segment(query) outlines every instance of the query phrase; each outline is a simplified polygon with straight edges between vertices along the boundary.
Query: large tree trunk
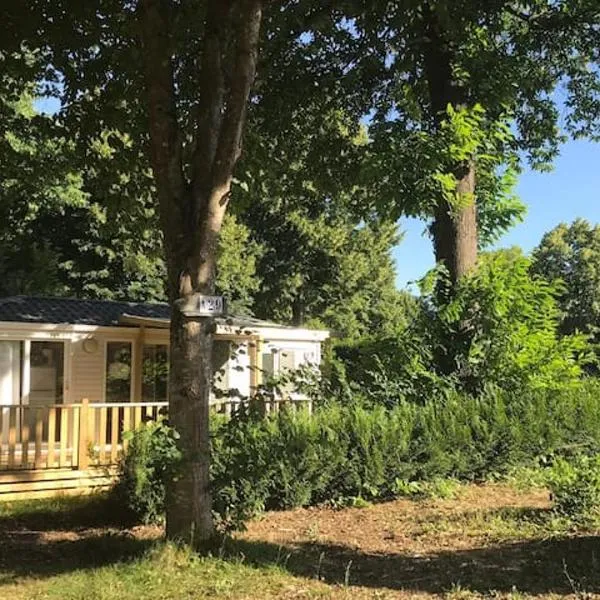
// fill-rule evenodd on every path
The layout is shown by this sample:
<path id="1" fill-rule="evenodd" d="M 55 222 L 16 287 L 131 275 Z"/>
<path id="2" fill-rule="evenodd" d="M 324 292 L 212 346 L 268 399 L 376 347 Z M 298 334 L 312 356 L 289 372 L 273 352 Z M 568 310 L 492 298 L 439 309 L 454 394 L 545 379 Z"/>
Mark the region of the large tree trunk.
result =
<path id="1" fill-rule="evenodd" d="M 431 230 L 433 237 L 436 262 L 444 264 L 448 270 L 451 282 L 455 283 L 472 270 L 476 264 L 478 249 L 477 209 L 474 197 L 475 193 L 475 169 L 471 162 L 463 170 L 465 174 L 457 176 L 457 193 L 460 198 L 464 198 L 464 203 L 457 207 L 450 206 L 447 202 L 441 202 L 436 208 Z"/>
<path id="2" fill-rule="evenodd" d="M 170 299 L 172 307 L 171 326 L 169 390 L 169 418 L 180 437 L 178 443 L 183 457 L 178 476 L 169 483 L 167 494 L 167 537 L 199 547 L 209 544 L 214 537 L 209 472 L 210 462 L 209 409 L 213 323 L 211 319 L 186 317 L 181 310 L 194 294 L 214 295 L 216 258 L 219 234 L 229 200 L 234 168 L 241 151 L 241 141 L 247 101 L 255 74 L 262 0 L 207 0 L 206 7 L 203 47 L 198 76 L 198 110 L 192 151 L 184 154 L 192 158 L 184 165 L 183 134 L 179 129 L 172 53 L 173 49 L 171 30 L 176 3 L 171 0 L 139 0 L 140 33 L 145 66 L 151 161 L 158 194 L 161 223 L 165 243 Z"/>
<path id="3" fill-rule="evenodd" d="M 167 538 L 175 540 L 181 540 L 197 548 L 208 546 L 214 537 L 214 528 L 211 509 L 210 472 L 209 404 L 212 373 L 212 334 L 214 327 L 214 320 L 204 317 L 187 317 L 181 310 L 193 293 L 215 294 L 215 264 L 218 235 L 224 216 L 229 187 L 222 195 L 213 192 L 213 204 L 208 214 L 202 217 L 204 227 L 196 231 L 189 231 L 190 243 L 190 254 L 181 256 L 179 261 L 170 261 L 173 265 L 169 270 L 169 278 L 178 285 L 170 292 L 172 305 L 170 335 L 169 417 L 171 424 L 180 436 L 180 448 L 183 454 L 182 468 L 167 490 Z M 187 265 L 187 269 L 176 268 L 176 264 Z M 218 195 L 222 201 L 214 201 Z"/>
<path id="4" fill-rule="evenodd" d="M 475 165 L 473 161 L 457 163 L 452 170 L 456 181 L 457 204 L 451 206 L 447 201 L 440 201 L 435 210 L 431 232 L 433 237 L 436 262 L 446 265 L 453 285 L 476 266 L 478 251 L 478 236 L 477 219 Z M 424 7 L 424 33 L 426 42 L 424 48 L 424 63 L 434 121 L 438 129 L 447 117 L 447 108 L 449 104 L 456 110 L 468 107 L 466 90 L 456 82 L 453 72 L 453 46 L 446 38 L 443 25 L 433 7 Z"/>
<path id="5" fill-rule="evenodd" d="M 209 470 L 210 466 L 209 409 L 208 393 L 210 388 L 212 339 L 208 319 L 189 319 L 177 310 L 172 310 L 171 323 L 169 398 L 169 411 L 170 423 L 180 435 L 180 447 L 184 454 L 182 467 L 175 482 L 167 488 L 167 538 L 184 541 L 195 547 L 203 546 L 213 538 L 214 532 L 211 505 Z"/>

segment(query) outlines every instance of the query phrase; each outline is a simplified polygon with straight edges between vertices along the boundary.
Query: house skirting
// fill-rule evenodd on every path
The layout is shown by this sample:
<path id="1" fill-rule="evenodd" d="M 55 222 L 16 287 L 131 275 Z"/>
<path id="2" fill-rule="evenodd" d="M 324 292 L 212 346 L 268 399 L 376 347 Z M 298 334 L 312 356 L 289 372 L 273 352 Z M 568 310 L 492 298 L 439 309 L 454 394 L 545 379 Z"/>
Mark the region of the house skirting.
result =
<path id="1" fill-rule="evenodd" d="M 71 469 L 26 470 L 0 473 L 0 502 L 53 497 L 64 495 L 80 495 L 92 493 L 104 489 L 108 489 L 114 482 L 117 470 L 113 467 L 91 467 L 85 470 Z"/>

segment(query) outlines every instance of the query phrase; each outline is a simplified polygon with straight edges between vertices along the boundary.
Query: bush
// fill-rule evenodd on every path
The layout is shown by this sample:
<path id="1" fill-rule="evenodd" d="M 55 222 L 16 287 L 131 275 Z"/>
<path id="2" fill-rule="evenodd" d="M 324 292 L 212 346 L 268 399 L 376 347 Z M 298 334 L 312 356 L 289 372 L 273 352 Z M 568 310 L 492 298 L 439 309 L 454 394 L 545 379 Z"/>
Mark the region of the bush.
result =
<path id="1" fill-rule="evenodd" d="M 477 398 L 453 392 L 420 404 L 404 401 L 391 408 L 366 406 L 357 401 L 346 405 L 335 403 L 324 404 L 312 415 L 286 410 L 264 417 L 254 408 L 242 409 L 229 421 L 214 421 L 212 428 L 212 454 L 211 471 L 215 517 L 220 529 L 224 531 L 240 528 L 247 519 L 265 509 L 287 508 L 325 502 L 343 504 L 349 499 L 360 502 L 393 497 L 439 487 L 441 479 L 476 480 L 507 472 L 513 467 L 535 465 L 548 457 L 565 456 L 575 452 L 600 452 L 600 386 L 591 382 L 569 390 L 537 390 L 524 395 L 491 388 Z M 165 481 L 176 458 L 173 432 L 162 425 L 144 425 L 134 436 L 122 465 L 121 489 L 128 494 L 128 506 L 147 521 L 154 520 L 162 514 Z"/>
<path id="2" fill-rule="evenodd" d="M 146 524 L 163 522 L 165 512 L 165 492 L 167 480 L 175 471 L 180 455 L 176 445 L 177 433 L 162 419 L 158 421 L 149 421 L 140 425 L 135 432 L 128 432 L 123 435 L 130 445 L 120 461 L 118 482 L 113 490 L 113 495 L 119 505 L 132 520 Z"/>
<path id="3" fill-rule="evenodd" d="M 329 360 L 335 364 L 337 388 L 348 386 L 373 401 L 389 406 L 403 400 L 419 402 L 457 390 L 472 394 L 480 394 L 489 386 L 509 391 L 550 390 L 562 389 L 579 384 L 584 368 L 593 358 L 592 348 L 585 336 L 579 334 L 559 335 L 560 314 L 557 299 L 562 291 L 558 282 L 550 283 L 530 273 L 530 260 L 516 250 L 507 250 L 482 255 L 478 269 L 461 281 L 448 299 L 439 290 L 445 284 L 444 271 L 437 271 L 423 283 L 419 312 L 412 324 L 393 339 L 364 340 L 334 347 L 335 357 Z"/>
<path id="4" fill-rule="evenodd" d="M 585 524 L 596 524 L 600 518 L 600 455 L 591 457 L 580 456 L 570 461 L 560 458 L 556 461 L 551 470 L 549 478 L 549 485 L 551 490 L 555 511 L 559 514 L 568 518 L 576 523 Z"/>

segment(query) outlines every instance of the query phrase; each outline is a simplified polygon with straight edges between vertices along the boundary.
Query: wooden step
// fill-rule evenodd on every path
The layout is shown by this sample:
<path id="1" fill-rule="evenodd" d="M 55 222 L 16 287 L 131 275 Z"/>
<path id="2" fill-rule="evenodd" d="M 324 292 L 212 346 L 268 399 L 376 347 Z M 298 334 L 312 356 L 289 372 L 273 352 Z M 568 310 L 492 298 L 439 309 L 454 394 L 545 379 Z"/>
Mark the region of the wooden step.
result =
<path id="1" fill-rule="evenodd" d="M 75 479 L 83 477 L 114 476 L 117 470 L 113 467 L 92 467 L 84 471 L 70 468 L 39 470 L 20 470 L 0 472 L 0 489 L 3 484 L 8 483 L 34 481 L 42 481 L 70 479 Z"/>
<path id="2" fill-rule="evenodd" d="M 87 470 L 67 469 L 17 471 L 0 474 L 0 501 L 4 501 L 20 499 L 45 497 L 67 493 L 88 493 L 93 490 L 110 487 L 115 482 L 116 468 L 91 468 Z"/>

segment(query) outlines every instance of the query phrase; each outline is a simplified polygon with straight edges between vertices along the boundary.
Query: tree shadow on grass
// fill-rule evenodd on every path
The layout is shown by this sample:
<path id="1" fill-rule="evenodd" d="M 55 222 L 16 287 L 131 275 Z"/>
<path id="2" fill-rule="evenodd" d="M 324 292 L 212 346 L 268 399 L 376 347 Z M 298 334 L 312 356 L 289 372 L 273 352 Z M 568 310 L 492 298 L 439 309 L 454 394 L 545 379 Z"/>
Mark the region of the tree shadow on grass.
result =
<path id="1" fill-rule="evenodd" d="M 228 551 L 233 555 L 243 555 L 250 564 L 261 566 L 276 564 L 294 575 L 319 579 L 331 584 L 349 584 L 355 586 L 440 594 L 459 586 L 463 589 L 485 594 L 492 591 L 509 593 L 515 590 L 531 594 L 559 594 L 600 593 L 600 538 L 592 536 L 505 543 L 483 548 L 443 551 L 419 555 L 403 553 L 368 553 L 342 545 L 307 542 L 286 546 L 243 540 L 232 540 Z"/>
<path id="2" fill-rule="evenodd" d="M 116 506 L 106 494 L 82 497 L 64 497 L 40 501 L 8 503 L 0 505 L 0 585 L 24 576 L 43 577 L 130 560 L 140 556 L 156 541 L 154 537 L 140 538 L 127 529 L 128 519 Z"/>
<path id="3" fill-rule="evenodd" d="M 600 538 L 589 535 L 500 543 L 478 548 L 443 550 L 419 554 L 395 550 L 377 553 L 337 543 L 313 543 L 306 541 L 279 546 L 272 543 L 239 539 L 228 540 L 224 547 L 224 558 L 238 561 L 242 554 L 246 563 L 258 567 L 277 565 L 295 576 L 320 579 L 328 583 L 439 594 L 459 585 L 463 589 L 481 593 L 518 591 L 531 594 L 600 593 Z M 101 497 L 82 501 L 37 506 L 30 509 L 0 510 L 0 584 L 12 582 L 23 577 L 41 578 L 133 560 L 143 555 L 156 543 L 158 536 L 144 538 L 118 526 L 122 518 Z M 543 519 L 538 510 L 504 508 L 519 518 Z"/>
<path id="4" fill-rule="evenodd" d="M 107 532 L 79 537 L 75 539 L 41 540 L 39 533 L 23 532 L 3 539 L 0 545 L 0 584 L 9 583 L 23 577 L 42 578 L 84 569 L 90 569 L 135 559 L 143 555 L 157 541 L 150 539 L 139 539 L 126 532 Z"/>
<path id="5" fill-rule="evenodd" d="M 123 513 L 114 500 L 107 492 L 81 496 L 61 496 L 48 499 L 0 503 L 0 534 L 8 530 L 49 531 L 67 531 L 71 532 L 83 529 L 126 526 L 132 523 L 130 516 Z"/>

